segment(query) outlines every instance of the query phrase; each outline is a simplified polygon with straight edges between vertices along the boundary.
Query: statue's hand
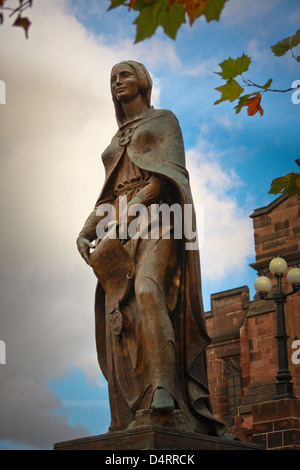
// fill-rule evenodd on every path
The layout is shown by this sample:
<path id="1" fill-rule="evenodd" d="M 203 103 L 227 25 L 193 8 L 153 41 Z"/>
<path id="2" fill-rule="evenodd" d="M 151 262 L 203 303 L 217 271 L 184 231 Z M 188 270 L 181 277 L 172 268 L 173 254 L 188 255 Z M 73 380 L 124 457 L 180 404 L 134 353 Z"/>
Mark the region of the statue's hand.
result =
<path id="1" fill-rule="evenodd" d="M 80 235 L 77 239 L 77 246 L 78 250 L 82 257 L 86 262 L 89 266 L 91 266 L 90 257 L 90 249 L 94 249 L 95 247 L 89 240 L 81 236 Z"/>

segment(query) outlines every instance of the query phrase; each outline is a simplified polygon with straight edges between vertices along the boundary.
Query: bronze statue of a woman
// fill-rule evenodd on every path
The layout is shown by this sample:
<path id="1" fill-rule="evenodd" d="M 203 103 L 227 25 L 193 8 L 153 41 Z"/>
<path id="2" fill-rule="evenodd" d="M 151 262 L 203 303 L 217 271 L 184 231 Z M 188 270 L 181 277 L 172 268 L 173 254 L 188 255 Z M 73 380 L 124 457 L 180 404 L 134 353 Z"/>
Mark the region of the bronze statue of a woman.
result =
<path id="1" fill-rule="evenodd" d="M 95 297 L 96 343 L 100 367 L 108 382 L 111 413 L 110 431 L 126 429 L 135 419 L 136 412 L 140 410 L 152 410 L 153 414 L 164 415 L 180 409 L 194 424 L 194 429 L 206 434 L 219 435 L 224 434 L 224 426 L 212 415 L 206 374 L 205 349 L 209 342 L 205 326 L 201 288 L 199 251 L 186 249 L 184 230 L 181 237 L 174 236 L 174 220 L 170 219 L 169 236 L 165 237 L 159 220 L 159 237 L 120 236 L 120 199 L 126 197 L 127 203 L 125 221 L 128 228 L 133 219 L 128 215 L 130 208 L 137 204 L 143 205 L 149 213 L 154 204 L 175 204 L 183 209 L 185 205 L 193 206 L 188 173 L 185 166 L 185 154 L 181 130 L 177 119 L 171 111 L 154 109 L 150 104 L 152 81 L 148 72 L 142 64 L 132 61 L 124 61 L 114 66 L 111 73 L 111 90 L 119 129 L 102 155 L 106 176 L 103 188 L 94 208 L 78 237 L 77 244 L 80 254 L 93 269 L 98 279 Z M 100 237 L 97 228 L 104 216 L 100 209 L 108 204 L 115 208 L 117 237 Z M 191 222 L 195 231 L 195 215 L 193 210 Z"/>

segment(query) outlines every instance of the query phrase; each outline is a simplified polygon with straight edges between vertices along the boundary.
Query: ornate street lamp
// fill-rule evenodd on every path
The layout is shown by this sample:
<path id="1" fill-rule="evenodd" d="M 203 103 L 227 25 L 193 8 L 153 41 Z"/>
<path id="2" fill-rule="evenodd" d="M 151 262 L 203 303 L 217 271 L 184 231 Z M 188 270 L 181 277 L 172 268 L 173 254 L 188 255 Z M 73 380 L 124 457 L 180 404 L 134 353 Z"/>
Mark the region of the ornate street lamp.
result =
<path id="1" fill-rule="evenodd" d="M 287 281 L 291 284 L 293 289 L 292 292 L 286 293 L 282 292 L 282 278 L 287 269 L 287 263 L 283 258 L 277 257 L 272 259 L 269 265 L 269 269 L 275 276 L 277 280 L 277 291 L 271 296 L 268 295 L 272 288 L 272 281 L 265 275 L 260 276 L 255 280 L 254 287 L 259 294 L 261 299 L 268 300 L 273 300 L 277 306 L 277 335 L 274 337 L 277 339 L 278 347 L 278 359 L 279 369 L 276 377 L 277 381 L 276 386 L 276 393 L 274 400 L 286 398 L 296 398 L 293 393 L 293 385 L 291 382 L 292 377 L 288 368 L 288 363 L 287 342 L 288 336 L 286 332 L 284 305 L 286 302 L 286 298 L 300 290 L 300 270 L 298 267 L 294 267 L 287 272 Z"/>

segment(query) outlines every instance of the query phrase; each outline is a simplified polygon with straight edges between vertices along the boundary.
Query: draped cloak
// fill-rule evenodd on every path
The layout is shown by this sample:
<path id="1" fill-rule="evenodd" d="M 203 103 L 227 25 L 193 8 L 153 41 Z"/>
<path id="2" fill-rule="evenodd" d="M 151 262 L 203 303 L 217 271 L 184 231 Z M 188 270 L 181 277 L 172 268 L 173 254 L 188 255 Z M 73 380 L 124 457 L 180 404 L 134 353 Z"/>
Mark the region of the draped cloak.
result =
<path id="1" fill-rule="evenodd" d="M 175 186 L 179 195 L 180 204 L 183 210 L 185 204 L 189 204 L 192 209 L 190 222 L 185 219 L 184 223 L 190 223 L 194 233 L 196 229 L 195 213 L 189 181 L 189 177 L 185 164 L 185 153 L 181 130 L 176 116 L 170 110 L 158 110 L 150 107 L 145 117 L 131 122 L 121 126 L 102 155 L 106 176 L 103 188 L 96 203 L 96 207 L 112 198 L 112 183 L 114 171 L 125 151 L 133 163 L 141 169 L 163 177 Z M 200 261 L 198 249 L 185 249 L 186 240 L 182 239 L 181 244 L 181 253 L 182 265 L 180 291 L 180 299 L 176 310 L 175 345 L 177 353 L 179 374 L 186 408 L 208 434 L 217 435 L 224 435 L 224 425 L 215 418 L 212 413 L 207 383 L 205 349 L 211 340 L 206 331 L 201 288 Z M 105 295 L 102 285 L 98 281 L 95 298 L 96 341 L 99 365 L 105 377 L 108 378 Z"/>

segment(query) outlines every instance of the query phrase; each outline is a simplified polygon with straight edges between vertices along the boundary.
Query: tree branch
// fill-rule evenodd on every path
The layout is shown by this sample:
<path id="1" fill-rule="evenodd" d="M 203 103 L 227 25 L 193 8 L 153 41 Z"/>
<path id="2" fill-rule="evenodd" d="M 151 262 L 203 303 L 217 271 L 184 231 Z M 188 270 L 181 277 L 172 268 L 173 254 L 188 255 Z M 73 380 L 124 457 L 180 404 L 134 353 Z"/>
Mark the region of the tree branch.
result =
<path id="1" fill-rule="evenodd" d="M 280 89 L 264 88 L 266 87 L 257 84 L 251 80 L 249 79 L 245 79 L 241 73 L 241 75 L 242 79 L 245 85 L 248 86 L 252 86 L 263 90 L 263 92 L 269 91 L 273 92 L 284 93 L 291 91 L 293 91 L 300 87 L 300 84 L 293 88 L 283 89 L 285 90 Z"/>
<path id="2" fill-rule="evenodd" d="M 23 2 L 18 6 L 20 7 L 14 8 L 3 6 L 0 8 L 3 10 L 8 10 L 12 12 L 9 14 L 9 18 L 10 17 L 19 12 L 20 13 L 21 13 L 25 10 L 30 7 L 32 7 L 32 4 L 33 0 L 27 0 L 24 4 Z"/>

